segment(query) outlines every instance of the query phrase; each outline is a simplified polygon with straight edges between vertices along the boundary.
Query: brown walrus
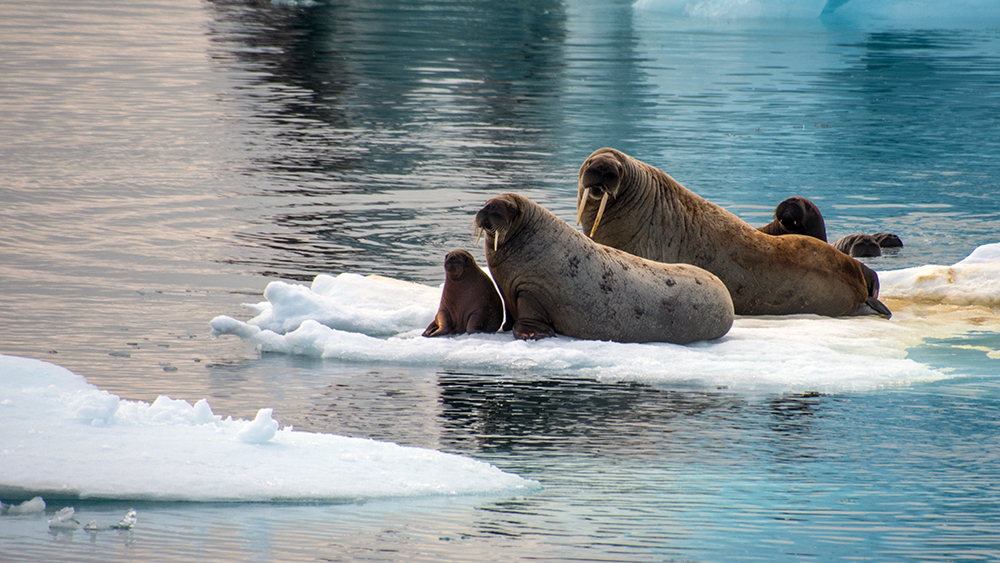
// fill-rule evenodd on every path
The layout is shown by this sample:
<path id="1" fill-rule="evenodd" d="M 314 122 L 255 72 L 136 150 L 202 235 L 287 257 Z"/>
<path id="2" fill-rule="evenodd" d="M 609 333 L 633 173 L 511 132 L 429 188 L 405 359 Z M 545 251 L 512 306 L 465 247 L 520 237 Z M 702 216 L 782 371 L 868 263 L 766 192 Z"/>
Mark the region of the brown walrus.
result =
<path id="1" fill-rule="evenodd" d="M 770 223 L 758 228 L 759 231 L 776 236 L 791 234 L 799 234 L 813 237 L 826 242 L 827 238 L 824 219 L 818 208 L 811 200 L 798 196 L 793 196 L 780 203 L 775 209 L 774 220 Z M 875 233 L 871 235 L 856 233 L 841 238 L 832 245 L 852 257 L 872 257 L 881 256 L 883 248 L 901 248 L 903 244 L 899 236 L 891 233 Z"/>
<path id="2" fill-rule="evenodd" d="M 817 206 L 810 200 L 797 196 L 793 196 L 780 203 L 775 210 L 775 220 L 767 225 L 758 228 L 759 231 L 776 236 L 795 234 L 810 236 L 826 242 L 827 238 L 824 219 Z M 879 284 L 877 273 L 862 262 L 861 267 L 864 275 L 870 296 L 878 297 Z M 867 254 L 855 254 L 839 247 L 840 240 L 834 246 L 852 257 L 867 256 Z M 891 243 L 890 237 L 900 238 L 895 235 L 884 233 L 878 233 Z M 876 254 L 869 254 L 876 257 L 881 254 L 881 250 L 876 250 Z"/>
<path id="3" fill-rule="evenodd" d="M 758 228 L 759 231 L 776 236 L 795 234 L 810 236 L 826 242 L 827 238 L 824 219 L 818 208 L 811 200 L 798 196 L 792 196 L 783 201 L 776 207 L 773 222 Z"/>
<path id="4" fill-rule="evenodd" d="M 447 254 L 444 265 L 446 278 L 438 311 L 434 319 L 423 333 L 424 337 L 429 337 L 478 332 L 498 332 L 503 322 L 503 303 L 492 280 L 478 265 L 473 256 L 465 250 L 457 249 Z"/>
<path id="5" fill-rule="evenodd" d="M 775 315 L 809 313 L 831 316 L 869 314 L 892 315 L 869 289 L 859 262 L 817 239 L 800 235 L 773 236 L 759 231 L 731 213 L 691 192 L 662 171 L 613 149 L 603 147 L 589 156 L 580 168 L 577 203 L 578 217 L 593 240 L 655 261 L 694 264 L 719 276 L 730 291 L 737 315 Z"/>
<path id="6" fill-rule="evenodd" d="M 882 255 L 881 249 L 877 240 L 871 235 L 860 233 L 847 235 L 837 240 L 833 246 L 838 250 L 852 257 L 876 257 Z"/>
<path id="7" fill-rule="evenodd" d="M 903 243 L 901 239 L 898 235 L 891 233 L 874 233 L 872 236 L 878 244 L 880 248 L 884 249 L 887 248 L 903 248 Z"/>
<path id="8" fill-rule="evenodd" d="M 477 230 L 485 231 L 487 264 L 502 295 L 515 337 L 521 339 L 538 339 L 559 334 L 577 338 L 623 342 L 668 342 L 681 344 L 718 338 L 729 332 L 733 322 L 733 307 L 728 291 L 718 277 L 700 268 L 686 264 L 665 264 L 643 259 L 596 243 L 530 199 L 516 194 L 508 193 L 489 200 L 474 218 Z"/>

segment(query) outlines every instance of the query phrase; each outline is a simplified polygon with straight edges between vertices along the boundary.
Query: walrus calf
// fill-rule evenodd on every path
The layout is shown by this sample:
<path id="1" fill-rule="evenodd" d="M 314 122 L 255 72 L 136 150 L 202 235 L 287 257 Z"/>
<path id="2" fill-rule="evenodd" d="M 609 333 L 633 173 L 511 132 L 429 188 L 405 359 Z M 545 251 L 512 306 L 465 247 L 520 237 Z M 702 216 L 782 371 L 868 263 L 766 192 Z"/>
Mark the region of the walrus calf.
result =
<path id="1" fill-rule="evenodd" d="M 759 231 L 731 213 L 691 192 L 662 171 L 616 150 L 603 147 L 589 156 L 580 168 L 577 201 L 578 219 L 594 241 L 655 261 L 692 264 L 716 274 L 725 284 L 731 294 L 736 314 L 749 315 L 777 315 L 809 313 L 831 316 L 866 314 L 891 315 L 890 311 L 869 290 L 860 263 L 816 238 L 799 235 L 773 236 Z"/>
<path id="2" fill-rule="evenodd" d="M 623 342 L 667 342 L 679 344 L 719 338 L 730 330 L 734 317 L 732 301 L 724 285 L 716 276 L 700 268 L 685 264 L 664 264 L 647 260 L 595 243 L 530 199 L 508 192 L 490 200 L 475 216 L 476 229 L 486 233 L 486 257 L 488 266 L 504 299 L 508 318 L 513 320 L 513 333 L 517 339 L 538 339 L 559 334 L 577 338 Z"/>
<path id="3" fill-rule="evenodd" d="M 824 219 L 818 208 L 811 200 L 798 196 L 792 196 L 783 201 L 776 207 L 773 222 L 758 228 L 759 231 L 776 236 L 795 234 L 810 236 L 826 242 L 827 238 Z"/>
<path id="4" fill-rule="evenodd" d="M 498 332 L 503 322 L 503 303 L 491 279 L 478 265 L 473 256 L 465 250 L 457 249 L 447 254 L 444 265 L 446 278 L 438 311 L 434 319 L 423 333 L 424 337 L 431 337 L 457 334 L 483 332 Z"/>

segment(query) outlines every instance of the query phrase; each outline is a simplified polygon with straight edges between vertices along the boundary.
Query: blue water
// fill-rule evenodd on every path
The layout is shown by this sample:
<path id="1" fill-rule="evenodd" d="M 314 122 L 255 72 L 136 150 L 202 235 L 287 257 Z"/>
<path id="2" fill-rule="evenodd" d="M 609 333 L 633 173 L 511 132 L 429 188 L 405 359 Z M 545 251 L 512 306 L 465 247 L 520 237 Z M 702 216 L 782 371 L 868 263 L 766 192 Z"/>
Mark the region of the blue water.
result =
<path id="1" fill-rule="evenodd" d="M 847 3 L 813 18 L 691 17 L 669 10 L 638 10 L 622 2 L 281 3 L 158 1 L 122 5 L 86 0 L 0 4 L 0 352 L 57 362 L 124 399 L 208 398 L 216 413 L 250 419 L 265 404 L 297 429 L 367 437 L 468 455 L 544 484 L 544 490 L 523 499 L 425 499 L 342 505 L 222 505 L 143 503 L 132 533 L 50 534 L 44 520 L 61 505 L 74 505 L 81 519 L 119 519 L 125 504 L 55 500 L 44 517 L 0 517 L 0 551 L 13 561 L 364 560 L 458 561 L 563 560 L 664 561 L 997 559 L 1000 555 L 999 364 L 982 351 L 952 344 L 1000 350 L 1000 334 L 989 332 L 919 345 L 907 357 L 953 371 L 946 381 L 855 394 L 747 396 L 722 389 L 679 389 L 565 377 L 485 376 L 260 354 L 237 339 L 210 339 L 207 321 L 220 314 L 249 318 L 240 302 L 256 302 L 270 279 L 309 280 L 318 273 L 369 272 L 436 285 L 442 281 L 441 257 L 454 247 L 472 248 L 471 217 L 486 199 L 504 190 L 525 193 L 566 218 L 572 218 L 578 166 L 596 147 L 613 146 L 667 171 L 686 186 L 758 226 L 769 221 L 774 205 L 790 195 L 805 195 L 823 209 L 831 239 L 857 231 L 892 231 L 904 238 L 905 249 L 867 262 L 877 270 L 956 262 L 980 245 L 1000 241 L 1000 23 L 987 17 L 894 19 L 889 0 L 874 20 Z"/>

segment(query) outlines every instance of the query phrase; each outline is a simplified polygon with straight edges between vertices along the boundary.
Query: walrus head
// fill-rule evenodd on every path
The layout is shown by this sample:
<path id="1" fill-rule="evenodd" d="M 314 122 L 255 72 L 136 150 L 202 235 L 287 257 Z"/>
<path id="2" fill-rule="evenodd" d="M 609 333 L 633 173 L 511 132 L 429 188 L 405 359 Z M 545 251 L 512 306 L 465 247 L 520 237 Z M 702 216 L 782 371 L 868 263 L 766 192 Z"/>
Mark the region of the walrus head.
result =
<path id="1" fill-rule="evenodd" d="M 791 233 L 807 235 L 826 241 L 825 223 L 817 206 L 808 199 L 794 195 L 780 203 L 775 210 L 775 218 L 785 230 Z"/>
<path id="2" fill-rule="evenodd" d="M 493 247 L 494 253 L 497 249 L 499 242 L 505 238 L 520 210 L 516 194 L 503 194 L 489 200 L 477 213 L 474 220 L 476 235 L 476 245 L 483 230 L 493 237 L 494 241 Z"/>
<path id="3" fill-rule="evenodd" d="M 466 271 L 476 264 L 474 257 L 467 251 L 461 249 L 457 249 L 448 253 L 445 259 L 444 268 L 449 279 L 457 280 L 461 278 Z"/>
<path id="4" fill-rule="evenodd" d="M 834 247 L 848 255 L 854 257 L 874 257 L 881 256 L 881 250 L 876 240 L 870 235 L 860 233 L 856 233 L 843 237 L 834 243 Z"/>
<path id="5" fill-rule="evenodd" d="M 601 149 L 593 154 L 585 161 L 580 170 L 579 177 L 579 188 L 577 206 L 578 215 L 577 226 L 581 223 L 583 213 L 590 199 L 599 200 L 600 204 L 597 215 L 592 227 L 590 235 L 592 237 L 603 215 L 609 196 L 613 198 L 617 196 L 624 170 L 623 166 L 617 157 L 617 152 L 610 149 Z"/>

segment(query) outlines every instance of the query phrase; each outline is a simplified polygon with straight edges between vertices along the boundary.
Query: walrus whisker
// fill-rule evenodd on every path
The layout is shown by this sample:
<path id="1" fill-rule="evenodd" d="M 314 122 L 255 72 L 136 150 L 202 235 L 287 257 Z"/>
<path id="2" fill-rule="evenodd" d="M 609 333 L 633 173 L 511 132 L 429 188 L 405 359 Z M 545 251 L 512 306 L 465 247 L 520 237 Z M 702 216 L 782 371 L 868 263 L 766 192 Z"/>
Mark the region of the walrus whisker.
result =
<path id="1" fill-rule="evenodd" d="M 582 216 L 589 197 L 590 187 L 584 189 L 581 199 L 577 202 L 578 217 L 577 218 L 576 225 L 580 225 L 582 220 Z"/>
<path id="2" fill-rule="evenodd" d="M 599 223 L 603 215 L 609 195 L 609 192 L 605 191 L 604 195 L 602 198 L 597 215 L 590 234 L 590 237 L 593 238 L 594 234 Z"/>

